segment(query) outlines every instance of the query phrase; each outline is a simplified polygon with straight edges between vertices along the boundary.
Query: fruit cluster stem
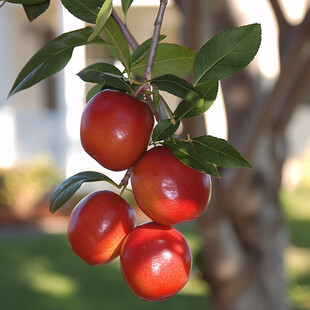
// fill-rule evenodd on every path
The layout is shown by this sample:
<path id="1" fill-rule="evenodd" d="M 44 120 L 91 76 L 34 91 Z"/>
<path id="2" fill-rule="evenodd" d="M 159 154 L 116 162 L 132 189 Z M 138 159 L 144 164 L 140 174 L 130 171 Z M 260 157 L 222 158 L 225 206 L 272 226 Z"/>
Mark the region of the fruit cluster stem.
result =
<path id="1" fill-rule="evenodd" d="M 154 23 L 154 29 L 150 49 L 148 58 L 144 74 L 144 81 L 151 79 L 152 74 L 152 70 L 156 52 L 159 39 L 160 32 L 166 7 L 168 3 L 168 0 L 161 0 L 159 10 L 156 19 Z M 126 25 L 122 21 L 118 15 L 114 9 L 111 14 L 119 26 L 125 37 L 128 43 L 134 51 L 138 46 L 138 44 L 134 37 L 131 33 Z M 155 118 L 158 122 L 161 120 L 169 117 L 165 107 L 160 101 L 159 110 L 158 112 L 155 106 L 150 95 L 146 95 L 146 103 L 150 108 Z M 146 88 L 143 90 L 150 90 L 150 86 L 148 82 Z"/>

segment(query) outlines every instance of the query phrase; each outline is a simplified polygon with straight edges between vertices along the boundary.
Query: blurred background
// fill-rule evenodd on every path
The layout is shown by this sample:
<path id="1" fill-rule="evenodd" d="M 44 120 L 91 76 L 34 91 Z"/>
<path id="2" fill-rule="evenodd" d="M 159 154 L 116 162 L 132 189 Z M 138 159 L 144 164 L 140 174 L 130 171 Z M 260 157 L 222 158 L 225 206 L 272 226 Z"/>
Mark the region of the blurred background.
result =
<path id="1" fill-rule="evenodd" d="M 52 77 L 7 99 L 8 94 L 18 73 L 34 53 L 50 40 L 61 33 L 84 27 L 84 23 L 72 16 L 58 0 L 54 0 L 47 11 L 30 24 L 21 6 L 7 3 L 0 10 L 0 146 L 0 309 L 7 309 L 135 309 L 246 309 L 310 309 L 310 43 L 309 0 L 215 0 L 169 1 L 162 29 L 167 42 L 182 44 L 197 50 L 214 34 L 224 29 L 251 23 L 262 23 L 262 44 L 255 60 L 243 71 L 222 82 L 217 100 L 205 116 L 182 123 L 184 135 L 189 132 L 194 136 L 209 134 L 227 139 L 251 161 L 253 169 L 222 170 L 222 180 L 213 180 L 213 195 L 211 205 L 199 220 L 176 226 L 187 238 L 194 256 L 194 268 L 189 282 L 179 294 L 167 301 L 147 303 L 135 297 L 122 279 L 118 260 L 104 267 L 88 267 L 72 253 L 66 238 L 68 215 L 77 202 L 87 194 L 99 188 L 108 188 L 107 183 L 85 184 L 63 209 L 52 216 L 49 212 L 49 200 L 52 190 L 65 178 L 84 170 L 96 170 L 109 175 L 114 181 L 119 182 L 124 174 L 107 172 L 83 151 L 79 139 L 79 123 L 87 92 L 91 86 L 84 83 L 76 74 L 87 65 L 97 62 L 114 62 L 104 47 L 96 45 L 76 48 L 70 62 L 64 70 Z M 159 2 L 134 0 L 128 15 L 128 27 L 140 43 L 151 36 Z M 116 11 L 122 16 L 120 1 L 113 1 Z M 139 223 L 148 220 L 137 210 Z M 167 101 L 172 105 L 176 104 L 175 99 L 168 96 Z M 133 198 L 128 194 L 127 200 L 134 205 Z"/>

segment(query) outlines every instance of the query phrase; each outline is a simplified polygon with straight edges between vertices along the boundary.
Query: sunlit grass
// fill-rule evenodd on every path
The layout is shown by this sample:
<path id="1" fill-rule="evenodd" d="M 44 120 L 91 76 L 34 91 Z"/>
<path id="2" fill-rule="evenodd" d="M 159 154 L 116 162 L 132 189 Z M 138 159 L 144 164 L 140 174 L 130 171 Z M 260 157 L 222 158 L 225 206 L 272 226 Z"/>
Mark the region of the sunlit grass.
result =
<path id="1" fill-rule="evenodd" d="M 306 310 L 310 309 L 310 193 L 305 189 L 300 188 L 293 191 L 280 191 L 280 199 L 284 212 L 290 235 L 290 245 L 287 250 L 285 256 L 285 261 L 289 284 L 287 293 L 289 301 L 294 310 Z"/>
<path id="2" fill-rule="evenodd" d="M 30 237 L 15 237 L 0 241 L 0 266 L 6 266 L 0 269 L 0 309 L 11 310 L 19 309 L 32 310 L 83 310 L 88 309 L 97 310 L 119 310 L 127 309 L 138 310 L 172 309 L 183 310 L 192 308 L 199 310 L 210 308 L 206 284 L 202 280 L 198 272 L 194 272 L 185 288 L 177 295 L 167 300 L 158 302 L 146 302 L 139 299 L 133 294 L 121 275 L 119 258 L 107 265 L 99 267 L 91 267 L 86 264 L 72 252 L 65 235 L 49 235 L 40 234 Z M 197 235 L 187 230 L 186 236 L 190 245 L 195 242 Z"/>

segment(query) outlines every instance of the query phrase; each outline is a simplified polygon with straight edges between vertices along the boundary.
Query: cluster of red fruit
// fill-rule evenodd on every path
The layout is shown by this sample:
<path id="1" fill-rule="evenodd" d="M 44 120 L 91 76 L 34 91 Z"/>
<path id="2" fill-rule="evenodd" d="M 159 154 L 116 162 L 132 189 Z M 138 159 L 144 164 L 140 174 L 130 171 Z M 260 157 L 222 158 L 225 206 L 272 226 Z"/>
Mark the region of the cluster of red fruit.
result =
<path id="1" fill-rule="evenodd" d="M 82 145 L 86 152 L 100 163 L 103 167 L 116 171 L 127 169 L 133 166 L 131 181 L 134 196 L 140 208 L 153 222 L 135 226 L 135 213 L 133 208 L 120 196 L 110 191 L 96 191 L 80 201 L 71 214 L 68 229 L 68 239 L 74 252 L 90 265 L 101 265 L 109 262 L 120 255 L 121 269 L 125 280 L 136 295 L 145 300 L 161 300 L 171 297 L 184 287 L 189 277 L 192 264 L 192 257 L 190 249 L 183 235 L 170 225 L 194 219 L 201 215 L 209 201 L 211 190 L 210 176 L 186 166 L 166 146 L 156 146 L 147 151 L 154 124 L 153 116 L 148 106 L 136 98 L 118 91 L 105 90 L 94 96 L 86 106 L 82 116 L 80 133 Z"/>

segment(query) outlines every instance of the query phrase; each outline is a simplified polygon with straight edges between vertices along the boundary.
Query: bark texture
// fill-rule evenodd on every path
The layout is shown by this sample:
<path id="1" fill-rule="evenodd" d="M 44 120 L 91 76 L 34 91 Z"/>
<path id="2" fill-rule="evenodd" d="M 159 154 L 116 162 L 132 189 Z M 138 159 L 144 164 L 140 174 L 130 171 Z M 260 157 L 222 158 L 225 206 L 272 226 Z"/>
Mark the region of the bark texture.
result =
<path id="1" fill-rule="evenodd" d="M 304 98 L 309 98 L 310 72 L 310 54 L 309 50 L 310 36 L 310 16 L 309 11 L 301 24 L 296 27 L 288 24 L 276 0 L 269 0 L 278 22 L 281 72 L 275 84 L 268 91 L 262 87 L 261 77 L 252 77 L 247 68 L 222 82 L 228 122 L 229 141 L 240 150 L 242 154 L 251 161 L 254 169 L 227 169 L 222 172 L 222 180 L 213 179 L 213 192 L 210 206 L 200 219 L 199 226 L 204 241 L 203 252 L 203 271 L 204 277 L 211 287 L 214 310 L 276 310 L 289 309 L 285 295 L 285 287 L 286 281 L 283 263 L 283 255 L 288 242 L 287 233 L 278 199 L 278 193 L 281 183 L 281 173 L 286 154 L 286 142 L 284 138 L 284 131 L 294 111 Z M 178 3 L 184 15 L 186 34 L 185 42 L 196 49 L 213 34 L 221 30 L 236 26 L 231 13 L 229 0 L 206 0 L 185 1 L 179 0 Z M 193 136 L 203 133 L 202 119 L 184 123 Z M 206 30 L 206 18 L 210 18 L 208 24 L 210 28 Z M 193 37 L 190 29 L 196 31 Z"/>

